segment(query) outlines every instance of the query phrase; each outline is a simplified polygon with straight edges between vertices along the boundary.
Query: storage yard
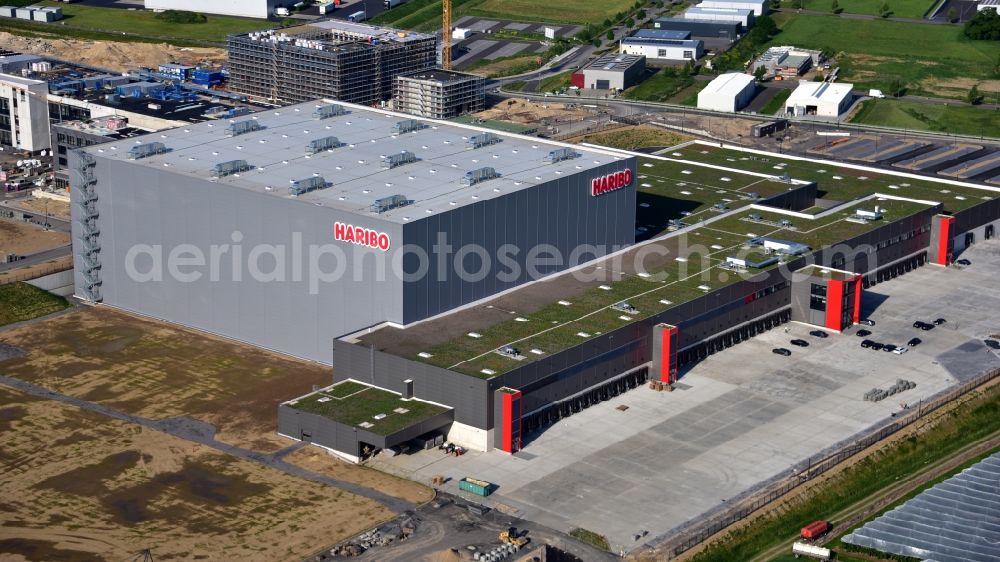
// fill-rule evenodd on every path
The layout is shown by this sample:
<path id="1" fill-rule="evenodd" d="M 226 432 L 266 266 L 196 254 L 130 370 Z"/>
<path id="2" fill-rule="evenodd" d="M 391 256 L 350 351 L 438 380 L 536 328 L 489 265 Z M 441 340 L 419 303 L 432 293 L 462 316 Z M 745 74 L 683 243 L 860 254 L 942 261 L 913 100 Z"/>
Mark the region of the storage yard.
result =
<path id="1" fill-rule="evenodd" d="M 434 450 L 390 458 L 379 457 L 373 466 L 425 481 L 438 474 L 457 480 L 470 474 L 498 485 L 486 503 L 514 509 L 517 514 L 565 531 L 578 526 L 602 532 L 616 548 L 634 549 L 703 512 L 722 505 L 762 481 L 789 470 L 795 464 L 888 419 L 905 402 L 909 407 L 959 382 L 1000 365 L 1000 358 L 981 342 L 997 330 L 991 311 L 1000 307 L 1000 291 L 988 283 L 1000 270 L 1000 243 L 990 240 L 963 253 L 973 264 L 964 268 L 923 267 L 865 293 L 864 314 L 876 322 L 873 338 L 902 345 L 917 332 L 909 325 L 916 319 L 948 318 L 948 323 L 920 336 L 925 341 L 902 356 L 860 348 L 853 330 L 823 339 L 811 337 L 803 324 L 770 331 L 728 350 L 710 357 L 685 373 L 672 394 L 638 389 L 581 411 L 533 438 L 527 449 L 513 455 L 471 452 L 457 459 Z M 892 385 L 899 377 L 915 381 L 917 386 L 892 399 L 873 403 L 862 399 L 868 389 Z M 795 338 L 807 339 L 810 345 L 787 358 L 769 352 Z"/>

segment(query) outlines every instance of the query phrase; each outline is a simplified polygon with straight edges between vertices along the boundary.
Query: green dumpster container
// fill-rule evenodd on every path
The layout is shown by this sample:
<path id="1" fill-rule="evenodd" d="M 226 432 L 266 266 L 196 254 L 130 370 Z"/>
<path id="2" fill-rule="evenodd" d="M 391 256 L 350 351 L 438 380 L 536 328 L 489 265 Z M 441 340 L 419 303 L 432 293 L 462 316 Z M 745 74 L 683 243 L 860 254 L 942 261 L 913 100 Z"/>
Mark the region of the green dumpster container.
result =
<path id="1" fill-rule="evenodd" d="M 472 478 L 464 478 L 459 481 L 459 489 L 468 492 L 484 497 L 488 496 L 492 493 L 494 485 L 492 483 Z"/>

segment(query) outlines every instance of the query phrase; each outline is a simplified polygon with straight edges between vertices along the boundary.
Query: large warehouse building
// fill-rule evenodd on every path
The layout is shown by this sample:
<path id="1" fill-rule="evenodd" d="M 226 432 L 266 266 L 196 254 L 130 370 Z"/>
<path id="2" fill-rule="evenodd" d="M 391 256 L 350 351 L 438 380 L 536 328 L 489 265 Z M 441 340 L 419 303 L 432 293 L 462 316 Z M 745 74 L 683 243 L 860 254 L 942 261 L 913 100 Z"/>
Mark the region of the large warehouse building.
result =
<path id="1" fill-rule="evenodd" d="M 151 10 L 177 10 L 224 15 L 254 18 L 267 18 L 274 14 L 275 8 L 283 4 L 282 0 L 212 0 L 207 2 L 202 0 L 145 0 L 145 8 Z M 288 2 L 289 5 L 295 2 Z"/>
<path id="2" fill-rule="evenodd" d="M 756 90 L 756 80 L 754 76 L 742 73 L 726 73 L 718 76 L 699 92 L 697 98 L 697 108 L 728 112 L 735 112 L 744 108 L 754 97 Z"/>
<path id="3" fill-rule="evenodd" d="M 292 103 L 325 98 L 366 105 L 375 105 L 392 97 L 397 76 L 433 68 L 437 59 L 437 41 L 435 36 L 336 20 L 322 20 L 301 26 L 229 36 L 227 40 L 229 85 L 233 91 L 278 103 Z"/>
<path id="4" fill-rule="evenodd" d="M 654 37 L 631 36 L 623 38 L 620 42 L 620 53 L 627 55 L 643 56 L 650 61 L 692 61 L 697 60 L 703 56 L 703 42 L 699 40 L 685 39 L 686 40 L 658 38 Z"/>
<path id="5" fill-rule="evenodd" d="M 352 105 L 311 102 L 231 120 L 200 123 L 144 136 L 112 141 L 70 153 L 77 295 L 85 298 L 330 365 L 331 339 L 382 325 L 406 326 L 569 267 L 567 262 L 535 264 L 531 252 L 538 249 L 568 257 L 578 247 L 594 248 L 586 259 L 635 243 L 635 159 L 443 122 L 415 120 L 409 116 Z"/>
<path id="6" fill-rule="evenodd" d="M 792 116 L 814 116 L 834 118 L 848 110 L 853 100 L 853 84 L 801 81 L 800 85 L 794 90 L 785 103 L 785 113 Z"/>

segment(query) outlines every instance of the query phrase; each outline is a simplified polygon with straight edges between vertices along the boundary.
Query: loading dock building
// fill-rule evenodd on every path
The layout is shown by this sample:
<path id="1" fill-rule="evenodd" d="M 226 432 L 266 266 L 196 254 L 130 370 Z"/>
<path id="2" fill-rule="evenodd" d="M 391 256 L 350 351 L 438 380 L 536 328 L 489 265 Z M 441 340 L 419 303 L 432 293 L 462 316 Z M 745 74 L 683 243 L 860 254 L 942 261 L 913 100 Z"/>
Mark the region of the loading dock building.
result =
<path id="1" fill-rule="evenodd" d="M 692 38 L 711 39 L 723 39 L 729 41 L 733 41 L 740 37 L 742 28 L 740 22 L 710 21 L 704 21 L 679 18 L 659 18 L 653 21 L 654 29 L 684 31 L 689 32 Z"/>
<path id="2" fill-rule="evenodd" d="M 337 20 L 323 20 L 301 26 L 228 36 L 227 40 L 229 85 L 233 91 L 278 103 L 293 103 L 326 98 L 367 105 L 376 105 L 391 98 L 399 75 L 432 69 L 437 61 L 437 41 L 436 36 Z"/>
<path id="3" fill-rule="evenodd" d="M 643 75 L 645 71 L 645 56 L 641 55 L 617 54 L 607 54 L 587 64 L 580 72 L 574 74 L 571 80 L 574 85 L 580 88 L 623 90 L 641 81 Z"/>
<path id="4" fill-rule="evenodd" d="M 740 73 L 727 73 L 718 76 L 698 93 L 697 104 L 698 109 L 708 109 L 716 111 L 732 112 L 741 111 L 753 98 L 756 91 L 756 79 L 751 75 Z"/>
<path id="5" fill-rule="evenodd" d="M 853 100 L 853 85 L 845 83 L 814 82 L 802 81 L 785 102 L 785 114 L 792 116 L 814 116 L 834 118 L 847 111 Z"/>

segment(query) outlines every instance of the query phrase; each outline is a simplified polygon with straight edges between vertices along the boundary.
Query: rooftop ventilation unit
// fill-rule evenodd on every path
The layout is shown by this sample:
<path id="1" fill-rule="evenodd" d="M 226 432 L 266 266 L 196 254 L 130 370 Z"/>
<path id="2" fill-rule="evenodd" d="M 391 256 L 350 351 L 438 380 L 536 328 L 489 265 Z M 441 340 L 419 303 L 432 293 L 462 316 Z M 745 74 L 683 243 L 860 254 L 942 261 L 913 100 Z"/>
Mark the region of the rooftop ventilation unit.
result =
<path id="1" fill-rule="evenodd" d="M 213 168 L 211 173 L 212 177 L 222 177 L 251 170 L 252 168 L 246 160 L 240 159 L 218 163 Z"/>
<path id="2" fill-rule="evenodd" d="M 520 351 L 516 348 L 509 345 L 500 347 L 497 351 L 503 355 L 511 357 L 520 357 Z"/>
<path id="3" fill-rule="evenodd" d="M 322 138 L 316 139 L 310 142 L 306 147 L 305 152 L 307 156 L 328 150 L 329 149 L 337 148 L 343 145 L 336 136 L 328 136 Z"/>
<path id="4" fill-rule="evenodd" d="M 416 155 L 412 152 L 404 150 L 396 154 L 391 154 L 386 157 L 383 164 L 383 167 L 391 169 L 399 166 L 418 161 Z"/>
<path id="5" fill-rule="evenodd" d="M 638 309 L 628 302 L 623 301 L 612 305 L 613 309 L 628 313 L 634 315 L 639 313 Z"/>
<path id="6" fill-rule="evenodd" d="M 258 121 L 251 119 L 232 123 L 225 131 L 226 136 L 232 137 L 263 129 L 263 127 Z"/>
<path id="7" fill-rule="evenodd" d="M 469 171 L 468 171 L 462 179 L 462 182 L 467 185 L 474 185 L 478 183 L 500 177 L 500 174 L 492 167 L 484 167 Z"/>
<path id="8" fill-rule="evenodd" d="M 347 113 L 346 109 L 342 106 L 337 104 L 331 104 L 329 105 L 325 105 L 319 106 L 312 114 L 312 118 L 321 120 L 337 116 L 346 115 Z"/>
<path id="9" fill-rule="evenodd" d="M 754 221 L 756 222 L 761 220 L 762 219 L 761 215 L 756 213 L 753 213 L 748 216 L 749 220 Z"/>
<path id="10" fill-rule="evenodd" d="M 136 160 L 167 152 L 167 148 L 162 142 L 151 142 L 133 146 L 129 150 L 127 154 L 128 159 L 132 160 Z"/>
<path id="11" fill-rule="evenodd" d="M 289 193 L 292 195 L 300 195 L 327 187 L 327 181 L 321 176 L 314 176 L 301 180 L 293 181 L 289 189 Z"/>
<path id="12" fill-rule="evenodd" d="M 561 148 L 549 152 L 545 159 L 549 162 L 554 163 L 579 157 L 581 154 L 570 148 Z"/>
<path id="13" fill-rule="evenodd" d="M 401 134 L 404 133 L 411 132 L 423 129 L 427 127 L 427 125 L 420 121 L 411 119 L 397 122 L 394 126 L 394 130 Z"/>
<path id="14" fill-rule="evenodd" d="M 486 146 L 502 142 L 502 138 L 491 132 L 486 132 L 478 134 L 472 135 L 468 139 L 467 143 L 471 148 L 476 149 Z"/>
<path id="15" fill-rule="evenodd" d="M 408 200 L 405 195 L 397 194 L 388 197 L 376 199 L 371 207 L 372 212 L 380 214 L 396 208 L 402 207 L 411 204 L 413 201 Z"/>

